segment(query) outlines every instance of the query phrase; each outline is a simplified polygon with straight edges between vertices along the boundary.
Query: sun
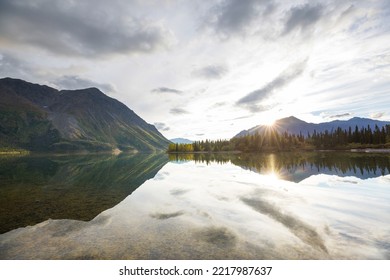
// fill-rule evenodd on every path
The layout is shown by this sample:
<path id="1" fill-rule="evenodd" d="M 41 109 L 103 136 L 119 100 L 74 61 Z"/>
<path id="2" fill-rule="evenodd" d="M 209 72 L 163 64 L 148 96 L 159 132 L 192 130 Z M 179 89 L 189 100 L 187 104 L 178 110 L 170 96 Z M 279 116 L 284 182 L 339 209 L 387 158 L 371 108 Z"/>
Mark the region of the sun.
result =
<path id="1" fill-rule="evenodd" d="M 269 111 L 271 112 L 264 112 L 261 117 L 261 124 L 270 128 L 274 127 L 278 118 L 279 114 L 277 112 L 271 111 L 273 112 Z"/>
<path id="2" fill-rule="evenodd" d="M 267 126 L 268 127 L 272 127 L 275 123 L 275 119 L 273 118 L 267 117 L 269 118 L 265 118 L 263 121 L 263 125 Z"/>

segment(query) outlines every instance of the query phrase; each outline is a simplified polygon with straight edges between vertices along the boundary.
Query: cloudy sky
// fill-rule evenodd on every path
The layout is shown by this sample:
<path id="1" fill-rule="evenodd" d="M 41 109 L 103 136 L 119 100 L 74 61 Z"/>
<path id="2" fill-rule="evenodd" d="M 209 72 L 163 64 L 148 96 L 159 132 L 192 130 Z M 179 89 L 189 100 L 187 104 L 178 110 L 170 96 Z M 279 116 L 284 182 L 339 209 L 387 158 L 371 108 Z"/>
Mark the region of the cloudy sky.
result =
<path id="1" fill-rule="evenodd" d="M 193 139 L 208 139 L 230 138 L 242 130 L 283 117 L 293 115 L 306 121 L 317 122 L 351 118 L 357 116 L 390 120 L 390 2 L 385 0 L 323 1 L 232 0 L 214 1 L 200 1 L 82 0 L 0 0 L 0 77 L 13 77 L 62 89 L 84 88 L 94 86 L 125 104 L 148 122 L 156 125 L 167 138 L 182 137 Z"/>

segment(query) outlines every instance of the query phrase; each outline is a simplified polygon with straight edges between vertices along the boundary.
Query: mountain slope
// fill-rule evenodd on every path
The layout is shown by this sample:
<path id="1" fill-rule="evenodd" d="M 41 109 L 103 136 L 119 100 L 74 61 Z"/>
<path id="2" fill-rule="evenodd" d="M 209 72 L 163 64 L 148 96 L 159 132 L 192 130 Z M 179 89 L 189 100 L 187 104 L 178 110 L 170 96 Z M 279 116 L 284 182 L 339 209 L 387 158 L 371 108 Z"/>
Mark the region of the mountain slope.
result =
<path id="1" fill-rule="evenodd" d="M 343 120 L 335 120 L 335 121 L 316 124 L 312 123 L 308 123 L 297 118 L 292 116 L 285 118 L 275 121 L 273 128 L 277 130 L 280 133 L 288 132 L 288 133 L 297 135 L 302 134 L 305 136 L 309 134 L 307 133 L 313 134 L 314 131 L 319 132 L 323 132 L 326 130 L 331 131 L 336 129 L 339 127 L 344 130 L 348 130 L 350 126 L 353 130 L 357 126 L 358 128 L 370 126 L 372 129 L 376 125 L 380 128 L 386 125 L 390 124 L 390 122 L 355 117 L 349 120 L 341 121 Z M 257 133 L 261 134 L 269 127 L 265 125 L 258 125 L 247 130 L 243 130 L 234 137 L 239 137 L 247 135 L 253 135 Z"/>
<path id="2" fill-rule="evenodd" d="M 20 80 L 5 78 L 0 80 L 0 147 L 24 148 L 30 150 L 57 151 L 82 150 L 109 150 L 116 149 L 132 151 L 143 151 L 164 150 L 170 142 L 152 125 L 147 123 L 130 109 L 118 101 L 107 96 L 96 88 L 91 88 L 79 90 L 58 90 L 45 86 L 33 84 Z"/>

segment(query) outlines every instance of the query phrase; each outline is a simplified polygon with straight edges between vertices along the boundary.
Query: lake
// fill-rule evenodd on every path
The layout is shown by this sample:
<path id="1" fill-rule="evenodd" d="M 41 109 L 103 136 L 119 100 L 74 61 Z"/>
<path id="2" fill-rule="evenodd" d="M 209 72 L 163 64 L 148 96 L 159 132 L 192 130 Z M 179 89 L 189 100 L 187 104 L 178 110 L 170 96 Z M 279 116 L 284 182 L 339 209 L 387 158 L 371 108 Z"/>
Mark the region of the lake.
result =
<path id="1" fill-rule="evenodd" d="M 154 154 L 67 156 L 0 157 L 0 259 L 390 259 L 390 154 L 331 152 L 306 152 L 302 153 L 238 154 L 190 154 L 178 155 Z"/>

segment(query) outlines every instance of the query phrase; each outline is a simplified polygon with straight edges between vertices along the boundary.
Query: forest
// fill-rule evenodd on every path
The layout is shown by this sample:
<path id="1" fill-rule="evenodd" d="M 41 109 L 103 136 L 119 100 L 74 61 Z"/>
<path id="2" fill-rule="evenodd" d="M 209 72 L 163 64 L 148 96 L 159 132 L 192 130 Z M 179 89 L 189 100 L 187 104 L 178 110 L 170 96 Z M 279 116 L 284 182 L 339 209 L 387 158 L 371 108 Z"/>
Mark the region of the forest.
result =
<path id="1" fill-rule="evenodd" d="M 209 152 L 252 152 L 275 151 L 313 150 L 328 150 L 332 149 L 339 150 L 353 149 L 374 148 L 390 148 L 390 125 L 380 128 L 376 125 L 373 129 L 370 126 L 358 128 L 356 125 L 355 129 L 351 127 L 347 130 L 339 128 L 330 131 L 318 132 L 314 131 L 312 134 L 304 135 L 302 133 L 298 134 L 280 133 L 274 128 L 270 127 L 261 134 L 248 135 L 240 137 L 236 137 L 229 140 L 208 140 L 196 141 L 191 144 L 180 144 L 170 143 L 168 149 L 168 153 L 186 153 Z"/>

